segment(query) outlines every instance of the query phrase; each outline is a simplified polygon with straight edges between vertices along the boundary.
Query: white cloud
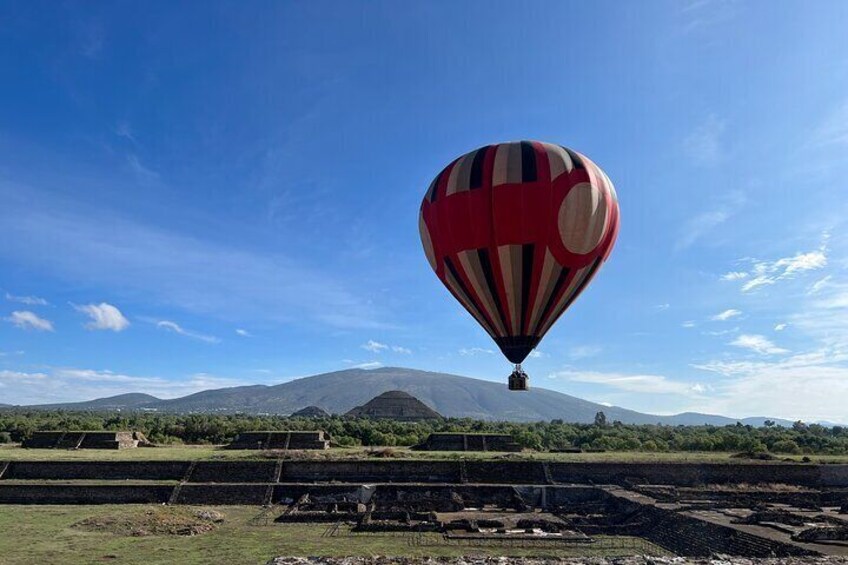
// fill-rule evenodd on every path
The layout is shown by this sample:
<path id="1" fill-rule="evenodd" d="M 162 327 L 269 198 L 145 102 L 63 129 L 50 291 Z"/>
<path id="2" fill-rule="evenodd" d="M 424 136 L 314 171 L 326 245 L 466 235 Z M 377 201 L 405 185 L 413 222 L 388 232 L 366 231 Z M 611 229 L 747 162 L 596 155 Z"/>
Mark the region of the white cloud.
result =
<path id="1" fill-rule="evenodd" d="M 729 344 L 753 351 L 762 355 L 769 355 L 787 353 L 788 350 L 777 346 L 767 338 L 761 335 L 751 334 L 742 334 Z"/>
<path id="2" fill-rule="evenodd" d="M 209 343 L 216 343 L 221 342 L 219 338 L 212 336 L 203 334 L 185 329 L 173 321 L 166 320 L 162 320 L 155 323 L 157 327 L 183 336 L 195 339 Z"/>
<path id="3" fill-rule="evenodd" d="M 382 362 L 376 361 L 367 362 L 354 365 L 354 367 L 359 369 L 368 370 L 379 368 L 383 366 Z"/>
<path id="4" fill-rule="evenodd" d="M 31 373 L 8 370 L 0 370 L 0 382 L 5 381 L 15 381 L 16 383 L 27 382 L 38 382 L 48 377 L 45 373 Z"/>
<path id="5" fill-rule="evenodd" d="M 716 163 L 721 159 L 722 155 L 721 149 L 723 145 L 721 137 L 726 127 L 726 122 L 714 115 L 711 115 L 702 123 L 695 128 L 686 138 L 683 145 L 685 151 L 693 161 L 699 164 L 706 165 L 711 165 Z"/>
<path id="6" fill-rule="evenodd" d="M 568 352 L 569 359 L 577 360 L 593 357 L 601 353 L 602 349 L 600 346 L 594 345 L 582 345 L 571 347 Z"/>
<path id="7" fill-rule="evenodd" d="M 721 204 L 712 209 L 701 213 L 688 220 L 685 224 L 675 244 L 675 250 L 680 251 L 689 247 L 735 215 L 745 205 L 746 199 L 744 194 L 740 192 L 733 192 L 728 195 Z"/>
<path id="8" fill-rule="evenodd" d="M 124 316 L 117 307 L 104 302 L 99 304 L 77 305 L 73 305 L 76 310 L 89 316 L 91 321 L 84 326 L 90 330 L 110 330 L 115 332 L 119 332 L 129 327 L 130 323 Z"/>
<path id="9" fill-rule="evenodd" d="M 388 345 L 373 340 L 369 340 L 366 344 L 361 345 L 361 348 L 374 353 L 379 353 L 390 348 Z"/>
<path id="10" fill-rule="evenodd" d="M 674 394 L 686 396 L 697 396 L 704 393 L 707 389 L 704 385 L 673 380 L 660 375 L 629 374 L 612 372 L 581 372 L 569 370 L 552 373 L 551 377 L 577 382 L 596 384 L 627 392 L 653 394 Z"/>
<path id="11" fill-rule="evenodd" d="M 735 281 L 745 279 L 749 277 L 749 273 L 740 271 L 731 271 L 721 275 L 720 279 L 724 281 Z"/>
<path id="12" fill-rule="evenodd" d="M 809 295 L 817 294 L 827 286 L 832 278 L 832 275 L 828 275 L 812 284 L 806 293 Z"/>
<path id="13" fill-rule="evenodd" d="M 528 357 L 533 358 L 541 358 L 546 356 L 546 354 L 538 350 L 532 350 L 528 356 Z"/>
<path id="14" fill-rule="evenodd" d="M 44 306 L 48 305 L 48 301 L 43 298 L 35 296 L 16 296 L 11 294 L 7 292 L 5 295 L 6 300 L 13 302 L 19 303 L 32 306 Z"/>
<path id="15" fill-rule="evenodd" d="M 716 336 L 722 336 L 740 332 L 740 327 L 734 327 L 729 329 L 721 330 L 706 331 L 702 332 L 703 335 Z"/>
<path id="16" fill-rule="evenodd" d="M 250 384 L 240 379 L 216 376 L 206 373 L 197 373 L 176 379 L 167 379 L 155 376 L 139 376 L 108 370 L 99 370 L 69 367 L 71 368 L 54 368 L 44 372 L 0 371 L 0 387 L 7 383 L 3 401 L 18 404 L 32 404 L 79 401 L 105 397 L 132 392 L 143 392 L 161 398 L 172 398 L 210 389 Z"/>
<path id="17" fill-rule="evenodd" d="M 692 328 L 696 326 L 696 322 L 692 320 L 688 320 L 681 323 L 681 326 L 685 328 Z"/>
<path id="18" fill-rule="evenodd" d="M 726 321 L 739 316 L 743 313 L 736 309 L 727 309 L 709 318 L 713 321 Z"/>
<path id="19" fill-rule="evenodd" d="M 400 346 L 394 345 L 391 348 L 393 352 L 404 354 L 412 354 L 412 350 L 408 348 Z"/>
<path id="20" fill-rule="evenodd" d="M 662 303 L 664 304 L 660 304 L 656 305 L 656 309 L 659 311 L 664 311 L 669 309 L 670 308 L 670 304 L 668 303 Z"/>
<path id="21" fill-rule="evenodd" d="M 253 337 L 251 333 L 246 330 L 241 328 L 238 328 L 234 330 L 236 334 L 243 337 Z"/>
<path id="22" fill-rule="evenodd" d="M 848 422 L 848 410 L 844 401 L 848 396 L 848 369 L 844 365 L 848 355 L 832 349 L 824 348 L 770 362 L 730 361 L 717 361 L 693 366 L 699 369 L 719 373 L 727 378 L 714 385 L 715 393 L 700 406 L 698 410 L 729 415 L 753 415 L 774 416 L 790 419 L 819 420 L 824 419 L 839 422 Z"/>
<path id="23" fill-rule="evenodd" d="M 474 356 L 480 354 L 486 354 L 491 355 L 495 353 L 494 350 L 477 347 L 470 348 L 463 348 L 459 350 L 460 355 L 467 356 Z"/>
<path id="24" fill-rule="evenodd" d="M 20 329 L 42 331 L 54 331 L 53 323 L 46 319 L 42 318 L 30 311 L 14 311 L 10 316 L 5 319 Z"/>
<path id="25" fill-rule="evenodd" d="M 774 331 L 778 331 L 779 332 L 784 330 L 789 325 L 786 323 L 779 323 L 774 326 Z"/>
<path id="26" fill-rule="evenodd" d="M 803 253 L 798 253 L 792 256 L 781 258 L 774 261 L 754 261 L 751 273 L 752 277 L 743 284 L 741 288 L 742 292 L 749 292 L 764 286 L 772 285 L 781 280 L 790 279 L 802 273 L 820 269 L 827 265 L 826 249 L 822 246 L 819 250 Z"/>

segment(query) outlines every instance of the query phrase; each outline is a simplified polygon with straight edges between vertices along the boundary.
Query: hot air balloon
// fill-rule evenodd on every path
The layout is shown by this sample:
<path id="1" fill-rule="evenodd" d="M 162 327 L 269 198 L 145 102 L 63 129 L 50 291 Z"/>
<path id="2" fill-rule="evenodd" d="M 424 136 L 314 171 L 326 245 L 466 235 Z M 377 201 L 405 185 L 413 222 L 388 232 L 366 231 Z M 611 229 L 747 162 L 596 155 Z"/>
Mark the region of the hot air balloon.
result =
<path id="1" fill-rule="evenodd" d="M 437 175 L 427 190 L 420 209 L 419 228 L 425 255 L 436 275 L 459 302 L 488 333 L 515 368 L 509 379 L 509 390 L 527 390 L 527 376 L 520 365 L 557 320 L 589 284 L 611 252 L 619 227 L 619 210 L 615 188 L 605 173 L 585 156 L 559 145 L 535 141 L 521 141 L 486 146 L 457 158 Z"/>

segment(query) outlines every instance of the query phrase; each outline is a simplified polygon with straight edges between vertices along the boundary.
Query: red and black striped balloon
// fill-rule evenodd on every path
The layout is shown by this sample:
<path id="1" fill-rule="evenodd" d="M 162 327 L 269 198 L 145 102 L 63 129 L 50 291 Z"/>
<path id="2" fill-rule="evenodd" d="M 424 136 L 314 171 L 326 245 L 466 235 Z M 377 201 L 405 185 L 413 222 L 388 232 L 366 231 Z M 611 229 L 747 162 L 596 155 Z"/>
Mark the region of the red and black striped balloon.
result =
<path id="1" fill-rule="evenodd" d="M 418 225 L 426 257 L 439 279 L 491 336 L 511 363 L 522 363 L 553 324 L 587 286 L 610 253 L 619 229 L 619 209 L 615 190 L 607 175 L 584 155 L 557 145 L 532 140 L 486 146 L 457 158 L 434 178 L 422 202 Z"/>

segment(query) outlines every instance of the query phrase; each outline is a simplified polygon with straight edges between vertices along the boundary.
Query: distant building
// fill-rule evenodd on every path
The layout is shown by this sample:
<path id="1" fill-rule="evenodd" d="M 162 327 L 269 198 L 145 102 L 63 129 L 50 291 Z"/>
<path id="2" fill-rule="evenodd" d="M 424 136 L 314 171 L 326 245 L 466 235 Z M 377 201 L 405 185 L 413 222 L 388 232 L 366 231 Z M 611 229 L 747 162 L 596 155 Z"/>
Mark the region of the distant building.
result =
<path id="1" fill-rule="evenodd" d="M 390 419 L 400 421 L 414 421 L 442 419 L 440 414 L 413 396 L 403 391 L 388 391 L 377 396 L 364 405 L 356 407 L 349 411 L 345 416 L 352 417 L 379 419 Z"/>
<path id="2" fill-rule="evenodd" d="M 461 433 L 431 433 L 425 442 L 412 448 L 416 450 L 429 451 L 477 451 L 518 452 L 522 449 L 509 434 Z"/>
<path id="3" fill-rule="evenodd" d="M 36 431 L 28 438 L 23 441 L 22 447 L 37 449 L 117 449 L 134 448 L 140 446 L 149 446 L 149 442 L 141 432 L 117 431 Z"/>
<path id="4" fill-rule="evenodd" d="M 321 450 L 328 449 L 330 444 L 329 435 L 322 431 L 251 431 L 240 433 L 227 448 L 232 449 L 272 449 L 276 450 L 315 449 Z"/>

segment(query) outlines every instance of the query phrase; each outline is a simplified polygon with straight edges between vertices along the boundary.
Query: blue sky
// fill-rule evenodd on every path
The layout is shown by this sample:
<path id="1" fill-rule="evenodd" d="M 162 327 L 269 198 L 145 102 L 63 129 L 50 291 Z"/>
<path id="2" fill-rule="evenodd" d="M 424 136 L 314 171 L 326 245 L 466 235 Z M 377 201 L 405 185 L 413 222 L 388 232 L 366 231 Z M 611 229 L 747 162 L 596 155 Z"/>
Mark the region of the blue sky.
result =
<path id="1" fill-rule="evenodd" d="M 485 334 L 436 280 L 421 251 L 417 228 L 418 205 L 431 179 L 449 160 L 482 144 L 536 138 L 566 145 L 592 157 L 614 181 L 620 198 L 623 226 L 611 260 L 525 364 L 535 384 L 593 400 L 658 413 L 686 411 L 848 421 L 848 303 L 845 181 L 848 170 L 848 3 L 685 2 L 541 2 L 325 3 L 4 3 L 0 14 L 0 402 L 23 403 L 81 399 L 139 390 L 169 397 L 217 386 L 268 383 L 354 366 L 405 366 L 504 381 L 511 368 Z"/>

